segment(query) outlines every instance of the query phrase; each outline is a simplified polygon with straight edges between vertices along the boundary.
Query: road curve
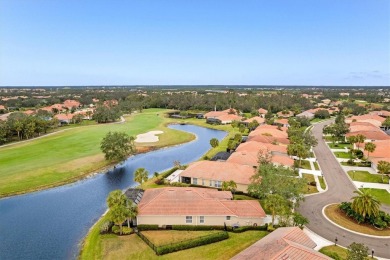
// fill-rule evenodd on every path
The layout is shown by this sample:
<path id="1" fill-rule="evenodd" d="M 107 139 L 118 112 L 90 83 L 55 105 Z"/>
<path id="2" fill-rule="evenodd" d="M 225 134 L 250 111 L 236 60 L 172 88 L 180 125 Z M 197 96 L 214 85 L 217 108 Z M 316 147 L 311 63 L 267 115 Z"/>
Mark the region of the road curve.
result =
<path id="1" fill-rule="evenodd" d="M 298 211 L 307 218 L 311 222 L 306 226 L 317 234 L 331 241 L 335 241 L 336 236 L 339 244 L 346 247 L 353 242 L 363 243 L 370 248 L 370 253 L 373 248 L 376 256 L 390 259 L 390 238 L 374 238 L 356 234 L 337 227 L 331 223 L 323 216 L 322 211 L 323 207 L 332 203 L 339 203 L 343 201 L 349 201 L 355 194 L 353 193 L 356 189 L 335 158 L 322 137 L 322 130 L 324 126 L 333 122 L 330 120 L 314 125 L 312 132 L 318 141 L 318 145 L 314 149 L 317 159 L 327 183 L 328 189 L 326 192 L 306 197 L 305 201 L 301 203 Z M 382 207 L 382 209 L 388 212 L 390 207 Z"/>

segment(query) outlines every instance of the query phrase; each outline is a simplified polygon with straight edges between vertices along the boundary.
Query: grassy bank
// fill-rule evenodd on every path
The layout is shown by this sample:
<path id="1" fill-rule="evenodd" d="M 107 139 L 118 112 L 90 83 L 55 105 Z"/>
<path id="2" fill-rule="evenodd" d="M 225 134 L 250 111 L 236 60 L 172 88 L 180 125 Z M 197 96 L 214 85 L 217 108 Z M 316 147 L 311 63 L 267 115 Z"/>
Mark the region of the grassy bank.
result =
<path id="1" fill-rule="evenodd" d="M 141 113 L 126 117 L 125 123 L 115 124 L 103 124 L 70 128 L 69 130 L 56 133 L 46 137 L 1 148 L 0 149 L 0 197 L 2 197 L 35 191 L 72 182 L 84 177 L 89 174 L 109 165 L 110 163 L 104 160 L 104 156 L 100 149 L 100 142 L 107 132 L 112 131 L 123 131 L 133 136 L 152 130 L 161 130 L 165 132 L 160 135 L 160 141 L 152 144 L 143 144 L 142 146 L 152 146 L 156 148 L 177 144 L 189 141 L 193 139 L 193 135 L 165 127 L 173 120 L 165 118 L 163 113 L 168 110 L 156 109 L 148 109 Z"/>
<path id="2" fill-rule="evenodd" d="M 385 204 L 390 205 L 390 193 L 383 189 L 365 188 L 363 189 L 368 189 L 372 195 L 378 199 L 381 203 Z"/>

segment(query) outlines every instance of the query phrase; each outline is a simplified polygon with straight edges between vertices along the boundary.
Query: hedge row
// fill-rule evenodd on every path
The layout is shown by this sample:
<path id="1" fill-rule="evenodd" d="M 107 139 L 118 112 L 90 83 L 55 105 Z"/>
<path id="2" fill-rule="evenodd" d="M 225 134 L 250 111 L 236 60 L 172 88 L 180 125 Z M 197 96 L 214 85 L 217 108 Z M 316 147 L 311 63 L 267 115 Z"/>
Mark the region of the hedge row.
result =
<path id="1" fill-rule="evenodd" d="M 189 225 L 172 225 L 172 229 L 175 230 L 183 230 L 192 231 L 209 230 L 224 230 L 224 226 L 211 226 L 201 225 L 197 226 Z"/>
<path id="2" fill-rule="evenodd" d="M 156 253 L 157 255 L 161 255 L 170 253 L 182 250 L 200 246 L 220 241 L 230 238 L 227 232 L 219 232 L 217 233 L 202 237 L 191 240 L 181 242 L 173 244 L 162 246 L 156 248 Z"/>
<path id="3" fill-rule="evenodd" d="M 268 224 L 266 224 L 262 226 L 244 226 L 237 228 L 233 229 L 232 232 L 235 233 L 241 233 L 249 230 L 253 230 L 266 231 L 268 230 Z"/>
<path id="4" fill-rule="evenodd" d="M 138 225 L 137 228 L 139 231 L 154 230 L 158 230 L 159 228 L 159 226 L 158 225 L 148 224 L 144 224 L 142 225 Z"/>

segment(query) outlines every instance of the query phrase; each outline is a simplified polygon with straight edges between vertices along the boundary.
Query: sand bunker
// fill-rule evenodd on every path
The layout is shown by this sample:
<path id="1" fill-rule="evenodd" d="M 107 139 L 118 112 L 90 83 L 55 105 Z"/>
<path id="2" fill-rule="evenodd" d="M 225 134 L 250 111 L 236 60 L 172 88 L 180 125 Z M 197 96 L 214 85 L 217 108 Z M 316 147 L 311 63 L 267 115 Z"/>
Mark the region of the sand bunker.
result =
<path id="1" fill-rule="evenodd" d="M 135 142 L 140 143 L 145 143 L 158 142 L 160 137 L 156 136 L 163 133 L 163 131 L 149 131 L 149 132 L 142 134 L 137 135 L 137 139 L 136 137 Z"/>

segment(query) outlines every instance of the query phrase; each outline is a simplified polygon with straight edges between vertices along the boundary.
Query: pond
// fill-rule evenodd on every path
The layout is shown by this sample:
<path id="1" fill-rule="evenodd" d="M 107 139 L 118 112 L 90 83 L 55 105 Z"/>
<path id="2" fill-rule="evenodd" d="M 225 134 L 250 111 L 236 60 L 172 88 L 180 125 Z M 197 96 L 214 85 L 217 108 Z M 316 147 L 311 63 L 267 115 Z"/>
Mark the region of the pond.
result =
<path id="1" fill-rule="evenodd" d="M 134 156 L 128 159 L 114 170 L 68 185 L 43 191 L 4 199 L 0 199 L 0 259 L 74 259 L 78 257 L 79 245 L 91 226 L 95 223 L 106 210 L 105 200 L 109 192 L 116 189 L 124 189 L 136 185 L 133 180 L 133 172 L 140 167 L 145 167 L 152 176 L 154 172 L 160 172 L 173 167 L 173 162 L 177 161 L 186 164 L 198 159 L 210 149 L 209 140 L 214 137 L 221 140 L 226 136 L 226 132 L 190 125 L 170 125 L 171 128 L 196 134 L 197 139 L 185 144 Z"/>

